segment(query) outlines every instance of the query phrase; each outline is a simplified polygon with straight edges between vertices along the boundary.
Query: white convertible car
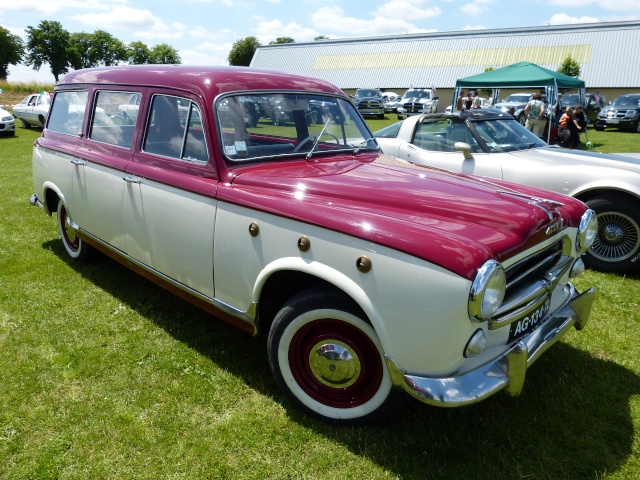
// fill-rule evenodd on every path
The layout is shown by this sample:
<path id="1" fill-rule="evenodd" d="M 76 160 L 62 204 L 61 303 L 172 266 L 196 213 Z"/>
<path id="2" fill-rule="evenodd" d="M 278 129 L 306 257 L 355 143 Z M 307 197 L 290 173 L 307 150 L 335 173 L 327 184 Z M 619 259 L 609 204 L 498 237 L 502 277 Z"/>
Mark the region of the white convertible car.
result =
<path id="1" fill-rule="evenodd" d="M 398 157 L 416 164 L 427 165 L 452 171 L 503 179 L 509 181 L 554 190 L 580 199 L 598 214 L 598 237 L 584 259 L 591 267 L 605 271 L 624 273 L 640 271 L 640 159 L 631 157 L 565 149 L 547 144 L 520 125 L 512 116 L 493 109 L 480 109 L 454 114 L 433 114 L 414 116 L 374 133 L 375 137 L 385 154 Z"/>

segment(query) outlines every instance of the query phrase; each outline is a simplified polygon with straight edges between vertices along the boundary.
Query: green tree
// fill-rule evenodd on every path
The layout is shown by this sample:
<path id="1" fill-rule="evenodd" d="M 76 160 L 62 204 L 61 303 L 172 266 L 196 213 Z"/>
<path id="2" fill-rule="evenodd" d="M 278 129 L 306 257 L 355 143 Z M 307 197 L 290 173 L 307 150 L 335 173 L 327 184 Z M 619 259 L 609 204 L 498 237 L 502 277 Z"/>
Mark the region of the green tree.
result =
<path id="1" fill-rule="evenodd" d="M 329 37 L 322 35 L 315 37 L 314 40 L 315 41 L 327 39 L 329 39 Z"/>
<path id="2" fill-rule="evenodd" d="M 140 41 L 134 41 L 129 44 L 128 49 L 128 60 L 130 64 L 140 65 L 153 63 L 152 58 L 151 51 L 145 43 Z"/>
<path id="3" fill-rule="evenodd" d="M 110 66 L 116 65 L 127 60 L 128 56 L 127 48 L 123 42 L 104 30 L 97 30 L 92 34 L 91 59 L 99 65 Z"/>
<path id="4" fill-rule="evenodd" d="M 239 66 L 249 66 L 256 50 L 260 45 L 256 37 L 251 36 L 235 41 L 229 53 L 228 60 L 230 65 Z"/>
<path id="5" fill-rule="evenodd" d="M 479 89 L 478 92 L 479 96 L 490 98 L 493 94 L 493 90 L 491 89 Z M 494 69 L 493 67 L 486 67 L 484 71 L 484 73 L 491 71 L 495 70 Z"/>
<path id="6" fill-rule="evenodd" d="M 71 64 L 70 33 L 62 27 L 58 21 L 40 21 L 39 27 L 27 26 L 27 54 L 24 63 L 29 66 L 33 66 L 33 70 L 39 70 L 43 64 L 48 63 L 56 82 L 58 81 L 60 75 L 67 73 Z"/>
<path id="7" fill-rule="evenodd" d="M 289 37 L 279 37 L 275 39 L 277 40 L 272 41 L 269 43 L 270 45 L 277 44 L 291 43 L 295 43 L 295 41 L 293 38 Z"/>
<path id="8" fill-rule="evenodd" d="M 181 64 L 181 59 L 177 52 L 174 48 L 167 44 L 162 43 L 154 46 L 151 50 L 151 63 L 156 64 Z"/>
<path id="9" fill-rule="evenodd" d="M 92 34 L 84 32 L 70 34 L 70 62 L 72 67 L 77 70 L 78 69 L 96 67 L 98 63 L 94 63 L 91 51 L 92 43 Z"/>
<path id="10" fill-rule="evenodd" d="M 6 29 L 0 26 L 0 80 L 6 80 L 8 73 L 8 69 L 9 65 L 16 65 L 22 62 L 24 51 L 24 45 L 20 37 L 12 34 Z"/>
<path id="11" fill-rule="evenodd" d="M 581 72 L 580 64 L 569 55 L 565 59 L 557 70 L 557 72 L 573 77 L 578 78 Z"/>

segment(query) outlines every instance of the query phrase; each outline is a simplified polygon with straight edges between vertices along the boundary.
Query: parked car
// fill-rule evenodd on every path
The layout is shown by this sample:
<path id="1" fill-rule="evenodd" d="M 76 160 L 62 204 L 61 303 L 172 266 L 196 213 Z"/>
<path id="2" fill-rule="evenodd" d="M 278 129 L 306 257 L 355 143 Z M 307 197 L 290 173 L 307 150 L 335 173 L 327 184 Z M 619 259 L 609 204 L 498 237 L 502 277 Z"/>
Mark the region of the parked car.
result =
<path id="1" fill-rule="evenodd" d="M 382 96 L 384 101 L 384 105 L 385 113 L 395 112 L 398 106 L 401 95 L 394 92 L 382 92 Z"/>
<path id="2" fill-rule="evenodd" d="M 84 261 L 96 248 L 164 287 L 251 334 L 265 334 L 270 367 L 278 385 L 293 404 L 323 420 L 341 424 L 362 423 L 387 414 L 403 391 L 427 404 L 452 407 L 476 403 L 501 390 L 518 396 L 531 363 L 571 328 L 581 329 L 587 325 L 594 289 L 579 294 L 570 281 L 585 269 L 581 258 L 596 236 L 595 215 L 582 202 L 558 193 L 426 168 L 383 155 L 353 103 L 337 87 L 318 79 L 241 67 L 200 67 L 152 65 L 77 70 L 62 77 L 56 86 L 51 115 L 33 150 L 34 193 L 30 201 L 50 215 L 55 212 L 64 250 L 73 260 Z M 248 97 L 258 104 L 263 98 L 291 113 L 291 121 L 281 125 L 246 126 L 243 104 Z M 140 95 L 140 114 L 135 125 L 110 124 L 98 110 L 123 93 Z M 323 105 L 326 116 L 322 124 L 309 124 L 306 116 L 312 101 Z M 87 108 L 69 110 L 70 97 L 84 98 Z M 179 106 L 189 108 L 184 122 Z M 74 116 L 83 111 L 83 122 Z"/>
<path id="3" fill-rule="evenodd" d="M 495 104 L 494 108 L 507 113 L 512 106 L 515 110 L 513 115 L 519 122 L 521 125 L 525 125 L 526 121 L 524 110 L 527 104 L 532 99 L 534 92 L 522 92 L 509 95 L 508 97 L 501 102 Z M 545 106 L 546 115 L 550 115 L 549 102 L 545 94 L 542 94 L 541 100 L 544 102 Z"/>
<path id="4" fill-rule="evenodd" d="M 51 103 L 51 94 L 48 92 L 41 92 L 41 93 L 29 95 L 19 104 L 15 105 L 13 108 L 13 116 L 20 120 L 23 128 L 31 128 L 32 126 L 43 127 L 48 116 Z"/>
<path id="5" fill-rule="evenodd" d="M 373 133 L 384 153 L 416 163 L 454 171 L 496 178 L 552 190 L 575 197 L 583 201 L 598 214 L 598 236 L 585 258 L 587 264 L 600 270 L 616 272 L 640 272 L 640 164 L 635 160 L 624 157 L 550 146 L 527 130 L 510 116 L 491 109 L 480 109 L 460 113 L 428 115 L 410 118 Z"/>
<path id="6" fill-rule="evenodd" d="M 439 97 L 435 96 L 435 90 L 430 88 L 410 88 L 404 94 L 401 103 L 397 109 L 397 117 L 399 120 L 412 115 L 417 115 L 427 113 L 437 112 L 439 100 Z"/>
<path id="7" fill-rule="evenodd" d="M 379 89 L 366 89 L 357 89 L 353 98 L 353 102 L 360 114 L 364 116 L 374 115 L 380 118 L 384 118 L 384 114 L 385 110 L 384 105 L 384 100 Z"/>
<path id="8" fill-rule="evenodd" d="M 591 93 L 587 93 L 583 102 L 583 110 L 586 114 L 587 118 L 590 123 L 595 123 L 597 117 L 599 113 L 606 104 L 606 99 L 604 95 Z M 580 104 L 580 93 L 565 93 L 561 99 L 561 106 L 565 108 L 570 107 L 574 109 Z"/>
<path id="9" fill-rule="evenodd" d="M 596 118 L 595 129 L 601 131 L 608 127 L 615 127 L 626 130 L 631 130 L 640 133 L 640 93 L 635 93 L 631 94 L 624 94 L 619 96 L 608 106 L 602 109 Z"/>
<path id="10" fill-rule="evenodd" d="M 7 135 L 15 135 L 15 121 L 13 115 L 6 110 L 0 107 L 0 134 Z"/>

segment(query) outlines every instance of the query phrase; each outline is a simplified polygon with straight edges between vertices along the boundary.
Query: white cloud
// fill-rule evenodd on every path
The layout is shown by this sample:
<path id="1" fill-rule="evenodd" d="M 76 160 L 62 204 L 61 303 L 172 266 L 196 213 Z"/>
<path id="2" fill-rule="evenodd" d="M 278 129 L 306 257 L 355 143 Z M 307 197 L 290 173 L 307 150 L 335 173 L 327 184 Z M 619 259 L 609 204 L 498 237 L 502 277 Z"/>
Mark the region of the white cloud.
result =
<path id="1" fill-rule="evenodd" d="M 161 18 L 155 16 L 148 10 L 143 10 L 126 7 L 118 7 L 104 13 L 99 13 L 81 14 L 73 16 L 72 18 L 88 26 L 109 31 L 126 31 L 137 38 L 150 39 L 174 39 L 182 37 L 186 28 L 183 24 L 176 22 L 169 25 L 163 22 Z"/>
<path id="2" fill-rule="evenodd" d="M 495 0 L 475 0 L 474 2 L 465 4 L 459 10 L 468 15 L 472 16 L 476 16 L 488 11 L 489 11 L 491 5 L 495 3 Z"/>
<path id="3" fill-rule="evenodd" d="M 437 7 L 428 8 L 424 9 L 419 7 L 425 2 L 422 0 L 415 0 L 411 1 L 405 0 L 392 0 L 375 9 L 375 15 L 388 18 L 402 18 L 416 20 L 431 18 L 441 15 L 441 10 Z"/>
<path id="4" fill-rule="evenodd" d="M 265 21 L 260 21 L 256 27 L 251 29 L 261 44 L 267 44 L 279 37 L 291 37 L 297 42 L 301 42 L 312 41 L 315 37 L 319 35 L 318 32 L 312 29 L 306 28 L 296 23 L 291 23 L 284 25 L 281 21 L 276 19 L 277 20 Z"/>
<path id="5" fill-rule="evenodd" d="M 364 36 L 385 35 L 401 33 L 416 33 L 423 30 L 417 28 L 415 25 L 404 20 L 404 16 L 397 14 L 391 17 L 385 17 L 377 15 L 372 19 L 365 19 L 345 16 L 343 8 L 337 7 L 322 7 L 312 14 L 311 21 L 325 36 L 327 31 L 331 31 L 352 37 L 357 36 Z M 431 16 L 440 15 L 440 10 L 436 8 L 430 14 Z M 380 9 L 373 13 L 375 14 L 380 13 Z M 386 5 L 379 8 L 384 9 Z"/>
<path id="6" fill-rule="evenodd" d="M 549 25 L 575 24 L 584 23 L 594 23 L 599 22 L 599 19 L 595 17 L 581 16 L 583 17 L 575 17 L 562 13 L 560 14 L 556 14 L 551 17 L 548 22 Z"/>
<path id="7" fill-rule="evenodd" d="M 482 25 L 473 26 L 469 25 L 462 28 L 463 31 L 476 30 L 483 30 L 488 28 Z"/>

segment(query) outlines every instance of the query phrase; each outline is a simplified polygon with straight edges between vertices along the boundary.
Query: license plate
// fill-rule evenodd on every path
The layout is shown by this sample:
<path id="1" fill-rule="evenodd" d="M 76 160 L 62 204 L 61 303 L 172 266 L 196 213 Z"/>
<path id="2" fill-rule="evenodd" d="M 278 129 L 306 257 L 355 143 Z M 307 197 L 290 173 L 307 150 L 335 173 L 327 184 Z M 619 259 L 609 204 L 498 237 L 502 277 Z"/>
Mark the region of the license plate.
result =
<path id="1" fill-rule="evenodd" d="M 540 326 L 545 320 L 550 308 L 550 301 L 548 298 L 544 304 L 539 307 L 530 314 L 516 322 L 511 323 L 508 343 L 510 343 L 514 340 L 519 338 L 531 332 Z"/>
<path id="2" fill-rule="evenodd" d="M 615 118 L 610 118 L 612 119 L 607 119 L 607 123 L 613 124 L 617 124 L 619 123 L 619 119 Z"/>

